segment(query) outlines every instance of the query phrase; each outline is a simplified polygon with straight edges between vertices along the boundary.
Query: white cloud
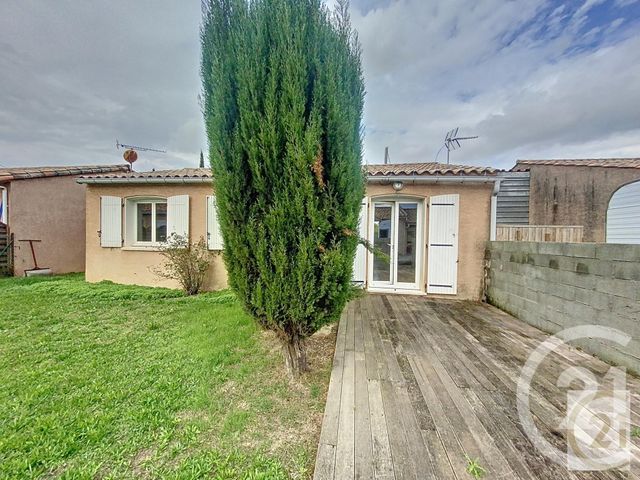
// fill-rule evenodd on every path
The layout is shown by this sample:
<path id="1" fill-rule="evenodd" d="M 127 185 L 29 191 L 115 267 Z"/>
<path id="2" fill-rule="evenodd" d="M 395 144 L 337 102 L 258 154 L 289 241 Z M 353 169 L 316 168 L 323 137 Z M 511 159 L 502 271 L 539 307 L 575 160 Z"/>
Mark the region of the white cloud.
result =
<path id="1" fill-rule="evenodd" d="M 460 126 L 462 134 L 480 134 L 480 140 L 467 142 L 462 149 L 452 154 L 452 162 L 511 166 L 517 156 L 539 157 L 545 155 L 564 157 L 573 152 L 589 157 L 636 149 L 635 155 L 640 155 L 640 138 L 629 132 L 638 125 L 636 107 L 640 101 L 640 84 L 633 78 L 640 78 L 640 34 L 622 29 L 624 21 L 619 19 L 583 32 L 588 13 L 598 2 L 584 2 L 578 14 L 569 12 L 564 6 L 553 8 L 546 2 L 485 0 L 470 8 L 464 1 L 430 2 L 403 0 L 392 3 L 386 8 L 365 12 L 355 9 L 354 20 L 364 47 L 364 61 L 368 92 L 365 117 L 367 128 L 366 157 L 369 162 L 381 162 L 385 145 L 390 145 L 392 161 L 432 161 L 449 129 Z M 611 43 L 567 53 L 573 48 L 593 42 L 602 28 L 609 28 Z M 616 146 L 614 138 L 625 138 L 625 147 Z"/>

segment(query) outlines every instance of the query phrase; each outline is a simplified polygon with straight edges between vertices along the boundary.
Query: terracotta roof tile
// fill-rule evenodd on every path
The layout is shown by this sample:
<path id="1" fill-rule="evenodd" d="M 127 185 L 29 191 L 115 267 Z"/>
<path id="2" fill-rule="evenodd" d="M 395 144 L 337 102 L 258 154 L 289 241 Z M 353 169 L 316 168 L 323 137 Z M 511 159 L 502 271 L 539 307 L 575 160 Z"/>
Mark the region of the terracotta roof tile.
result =
<path id="1" fill-rule="evenodd" d="M 446 164 L 434 162 L 426 163 L 383 164 L 368 165 L 366 169 L 369 176 L 387 176 L 410 175 L 426 176 L 435 175 L 451 176 L 468 175 L 496 175 L 500 170 L 491 167 L 473 166 Z"/>
<path id="2" fill-rule="evenodd" d="M 138 183 L 150 184 L 181 183 L 206 183 L 212 180 L 213 176 L 210 168 L 185 168 L 181 169 L 162 170 L 142 172 L 117 172 L 105 174 L 91 175 L 86 175 L 79 178 L 77 183 L 96 184 L 104 184 L 109 183 L 113 184 Z"/>
<path id="3" fill-rule="evenodd" d="M 107 174 L 93 175 L 84 175 L 82 179 L 121 179 L 125 180 L 130 179 L 186 179 L 213 178 L 211 169 L 207 168 L 184 168 L 180 169 L 162 170 L 142 172 L 116 172 Z"/>
<path id="4" fill-rule="evenodd" d="M 511 171 L 528 171 L 531 166 L 539 165 L 554 166 L 582 166 L 593 167 L 616 168 L 629 168 L 640 169 L 640 158 L 602 158 L 598 159 L 558 159 L 536 160 L 517 160 L 516 164 Z"/>
<path id="5" fill-rule="evenodd" d="M 81 166 L 53 166 L 31 167 L 16 167 L 0 168 L 0 183 L 8 182 L 18 180 L 62 176 L 93 174 L 112 172 L 129 172 L 129 165 L 83 165 Z"/>

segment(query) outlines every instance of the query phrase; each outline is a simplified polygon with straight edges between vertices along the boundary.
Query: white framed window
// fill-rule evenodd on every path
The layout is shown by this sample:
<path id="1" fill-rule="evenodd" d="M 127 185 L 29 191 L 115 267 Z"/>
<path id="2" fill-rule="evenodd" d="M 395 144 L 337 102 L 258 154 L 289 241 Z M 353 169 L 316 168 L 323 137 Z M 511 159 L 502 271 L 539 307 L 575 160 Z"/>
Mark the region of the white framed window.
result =
<path id="1" fill-rule="evenodd" d="M 132 246 L 151 246 L 158 245 L 167 241 L 168 235 L 168 206 L 167 199 L 163 198 L 131 198 L 126 200 L 126 221 L 125 244 Z"/>

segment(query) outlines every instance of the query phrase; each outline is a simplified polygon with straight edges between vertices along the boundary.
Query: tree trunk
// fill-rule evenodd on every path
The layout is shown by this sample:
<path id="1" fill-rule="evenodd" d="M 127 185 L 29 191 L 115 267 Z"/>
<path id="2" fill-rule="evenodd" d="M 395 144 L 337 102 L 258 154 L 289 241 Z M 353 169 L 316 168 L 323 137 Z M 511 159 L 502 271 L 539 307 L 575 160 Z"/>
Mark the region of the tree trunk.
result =
<path id="1" fill-rule="evenodd" d="M 297 336 L 287 339 L 283 344 L 283 353 L 288 374 L 293 380 L 297 380 L 302 373 L 309 370 L 306 353 L 306 346 L 304 341 Z"/>

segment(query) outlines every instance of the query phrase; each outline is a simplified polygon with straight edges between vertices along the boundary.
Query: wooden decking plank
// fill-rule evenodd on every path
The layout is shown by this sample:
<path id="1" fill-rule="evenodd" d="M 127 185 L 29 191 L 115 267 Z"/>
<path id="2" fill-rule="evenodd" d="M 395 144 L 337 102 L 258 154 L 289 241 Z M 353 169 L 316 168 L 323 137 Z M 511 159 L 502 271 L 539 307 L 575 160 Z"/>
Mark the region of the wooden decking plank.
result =
<path id="1" fill-rule="evenodd" d="M 371 320 L 372 313 L 369 308 L 368 296 L 358 300 L 361 306 L 362 318 L 362 325 L 364 341 L 365 362 L 367 379 L 370 380 L 375 379 L 379 379 L 378 364 L 378 360 L 379 350 L 376 349 L 373 336 Z"/>
<path id="2" fill-rule="evenodd" d="M 553 462 L 547 459 L 541 454 L 537 454 L 533 445 L 519 430 L 512 426 L 508 418 L 501 416 L 499 407 L 494 403 L 486 392 L 467 390 L 463 392 L 480 422 L 500 447 L 503 455 L 513 470 L 523 479 L 535 478 L 552 480 L 559 478 L 560 473 Z M 483 396 L 484 402 L 479 398 Z"/>
<path id="3" fill-rule="evenodd" d="M 436 425 L 436 431 L 438 436 L 441 440 L 451 468 L 451 472 L 457 478 L 461 479 L 465 478 L 466 472 L 466 467 L 465 450 L 458 437 L 454 427 L 451 424 L 444 410 L 443 405 L 434 390 L 434 386 L 431 383 L 420 361 L 416 358 L 410 358 L 409 362 L 418 380 L 418 384 L 422 392 L 427 403 L 432 411 L 434 420 Z M 433 464 L 445 469 L 442 473 L 442 478 L 447 478 L 446 466 L 443 462 L 437 463 Z"/>
<path id="4" fill-rule="evenodd" d="M 472 384 L 488 390 L 495 390 L 495 385 L 498 381 L 492 373 L 484 368 L 484 364 L 476 356 L 474 351 L 464 340 L 453 334 L 452 328 L 437 328 L 438 324 L 442 323 L 437 313 L 435 311 L 431 317 L 437 325 L 429 326 L 430 331 L 437 330 L 442 332 L 441 339 L 452 353 L 466 368 L 462 373 L 468 384 Z M 422 306 L 411 299 L 406 299 L 409 309 L 414 315 L 414 317 L 418 317 Z"/>
<path id="5" fill-rule="evenodd" d="M 314 473 L 314 480 L 333 480 L 335 477 L 335 446 L 327 444 L 320 443 L 318 448 Z"/>
<path id="6" fill-rule="evenodd" d="M 368 380 L 369 407 L 371 427 L 372 449 L 373 455 L 374 473 L 376 479 L 391 479 L 395 478 L 391 449 L 387 427 L 386 417 L 383 404 L 382 393 L 379 380 Z"/>
<path id="7" fill-rule="evenodd" d="M 340 400 L 339 427 L 339 433 L 336 448 L 335 460 L 336 464 L 335 469 L 335 479 L 351 479 L 355 477 L 355 359 L 353 350 L 346 350 L 344 357 L 344 369 L 342 381 L 342 390 Z"/>
<path id="8" fill-rule="evenodd" d="M 365 352 L 355 351 L 355 404 L 354 421 L 355 425 L 354 429 L 355 441 L 355 479 L 369 480 L 374 477 L 371 423 L 368 384 L 365 362 Z"/>
<path id="9" fill-rule="evenodd" d="M 403 423 L 400 414 L 396 400 L 394 386 L 390 380 L 380 380 L 380 386 L 382 395 L 383 405 L 386 417 L 387 428 L 394 467 L 395 478 L 399 480 L 410 479 L 417 479 L 416 474 L 409 451 Z"/>
<path id="10" fill-rule="evenodd" d="M 377 378 L 381 380 L 390 380 L 389 370 L 385 359 L 384 358 L 384 351 L 378 327 L 378 320 L 374 305 L 372 303 L 373 296 L 368 296 L 366 299 L 367 311 L 369 312 L 368 325 L 368 329 L 371 335 L 373 345 L 374 361 L 376 365 L 377 374 Z"/>
<path id="11" fill-rule="evenodd" d="M 449 317 L 450 324 L 470 340 L 475 343 L 478 350 L 486 352 L 484 359 L 491 360 L 490 364 L 506 389 L 500 392 L 494 392 L 493 398 L 500 400 L 504 409 L 509 412 L 510 417 L 517 428 L 522 429 L 516 414 L 515 395 L 515 382 L 519 375 L 519 368 L 513 366 L 504 356 L 492 358 L 491 353 L 498 347 L 489 345 L 491 351 L 487 349 L 480 339 L 484 337 L 467 324 L 452 311 Z M 533 388 L 530 396 L 532 416 L 540 421 L 546 428 L 542 433 L 547 433 L 546 438 L 559 449 L 564 450 L 563 440 L 553 433 L 562 420 L 561 412 L 539 395 Z M 567 478 L 574 478 L 573 474 L 563 470 L 563 475 Z M 471 334 L 468 330 L 474 331 L 477 337 Z"/>
<path id="12" fill-rule="evenodd" d="M 511 395 L 513 395 L 513 383 L 508 380 L 510 379 L 502 377 L 503 382 L 502 386 L 498 383 L 501 389 L 506 387 L 505 393 L 506 392 Z M 492 359 L 490 352 L 486 351 L 486 354 L 481 356 L 485 361 L 490 361 L 487 366 L 489 367 L 493 366 L 495 368 L 499 367 L 496 365 L 497 359 Z M 454 305 L 442 305 L 442 308 L 451 308 L 455 307 L 455 303 Z M 449 317 L 453 318 L 455 316 L 453 312 L 449 311 Z M 481 392 L 483 390 L 479 389 L 475 391 Z M 520 420 L 516 419 L 514 420 L 517 422 Z M 513 411 L 515 412 L 515 406 Z"/>
<path id="13" fill-rule="evenodd" d="M 462 393 L 462 389 L 457 386 L 437 356 L 433 356 L 428 364 L 422 360 L 418 360 L 433 386 L 443 405 L 443 409 L 447 415 L 451 424 L 458 433 L 459 440 L 469 457 L 475 452 L 481 452 L 487 469 L 491 471 L 491 475 L 497 476 L 501 478 L 513 474 L 508 464 L 491 438 L 475 415 L 468 402 Z M 470 437 L 467 432 L 471 433 Z"/>
<path id="14" fill-rule="evenodd" d="M 419 308 L 414 307 L 406 306 L 411 314 L 409 322 L 416 331 L 422 331 L 425 337 L 420 341 L 427 341 L 434 352 L 440 359 L 449 374 L 454 380 L 457 386 L 461 388 L 482 388 L 491 389 L 495 388 L 486 379 L 475 367 L 460 349 L 457 344 L 456 346 L 446 334 L 444 328 L 437 328 L 438 320 L 436 312 L 428 312 L 425 318 Z"/>
<path id="15" fill-rule="evenodd" d="M 345 341 L 345 351 L 355 351 L 355 326 L 356 322 L 354 320 L 356 315 L 355 310 L 358 302 L 351 302 L 348 309 L 347 314 L 346 330 Z"/>
<path id="16" fill-rule="evenodd" d="M 320 444 L 336 445 L 338 436 L 341 390 L 342 392 L 346 331 L 348 319 L 348 313 L 349 309 L 347 308 L 341 317 L 339 322 L 331 376 L 327 393 L 327 398 L 323 420 L 320 439 Z"/>

